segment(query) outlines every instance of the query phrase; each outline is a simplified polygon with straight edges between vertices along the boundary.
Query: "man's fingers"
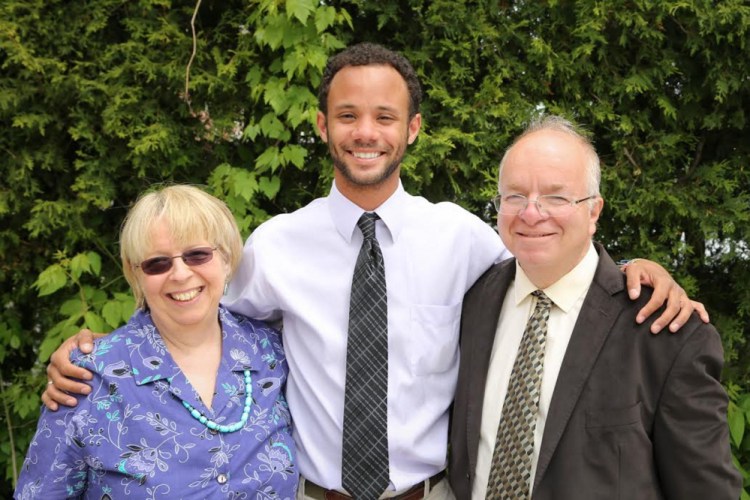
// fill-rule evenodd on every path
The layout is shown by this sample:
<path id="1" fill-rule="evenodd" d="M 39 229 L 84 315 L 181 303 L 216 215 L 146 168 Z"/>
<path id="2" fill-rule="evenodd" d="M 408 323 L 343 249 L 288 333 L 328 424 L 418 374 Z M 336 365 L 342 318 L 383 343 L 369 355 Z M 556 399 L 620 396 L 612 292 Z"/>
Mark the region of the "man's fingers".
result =
<path id="1" fill-rule="evenodd" d="M 631 265 L 624 269 L 625 271 L 627 283 L 626 287 L 627 286 L 629 297 L 633 300 L 640 296 L 641 288 L 642 275 L 639 271 L 639 267 L 635 265 Z"/>
<path id="2" fill-rule="evenodd" d="M 662 329 L 668 325 L 672 328 L 679 329 L 682 324 L 686 321 L 680 314 L 683 310 L 685 305 L 689 301 L 685 292 L 680 286 L 675 283 L 669 290 L 664 312 L 661 315 L 652 325 L 650 329 L 653 334 L 659 333 Z M 688 306 L 691 312 L 693 306 Z"/>
<path id="3" fill-rule="evenodd" d="M 57 411 L 59 407 L 55 401 L 50 398 L 47 394 L 47 393 L 46 389 L 41 395 L 41 399 L 43 403 L 49 410 L 53 411 Z"/>
<path id="4" fill-rule="evenodd" d="M 635 321 L 639 324 L 642 323 L 662 306 L 669 296 L 669 293 L 662 289 L 655 288 L 650 299 L 638 313 Z M 651 325 L 651 331 L 655 333 L 661 330 L 669 322 L 665 322 L 661 317 Z M 678 309 L 673 308 L 672 315 L 667 317 L 670 319 L 676 315 Z M 669 311 L 669 303 L 667 307 Z M 654 331 L 654 327 L 658 328 Z"/>
<path id="5" fill-rule="evenodd" d="M 676 332 L 687 322 L 691 315 L 694 310 L 694 306 L 692 305 L 691 301 L 686 298 L 681 301 L 681 308 L 678 315 L 672 320 L 670 324 L 669 329 L 672 333 Z"/>
<path id="6" fill-rule="evenodd" d="M 77 347 L 85 354 L 89 354 L 93 351 L 94 347 L 93 343 L 95 335 L 90 330 L 84 329 L 79 332 L 74 338 L 77 342 Z M 101 336 L 101 334 L 98 335 Z"/>
<path id="7" fill-rule="evenodd" d="M 48 384 L 42 396 L 42 402 L 51 410 L 55 411 L 60 407 L 57 405 L 62 405 L 70 407 L 76 406 L 77 402 L 76 398 L 60 390 L 53 384 Z"/>
<path id="8" fill-rule="evenodd" d="M 75 402 L 75 398 L 67 394 L 59 392 L 64 391 L 68 393 L 79 394 L 85 395 L 91 393 L 90 385 L 77 381 L 86 376 L 90 377 L 90 373 L 86 370 L 71 364 L 64 371 L 50 364 L 47 368 L 48 379 L 54 383 L 47 386 L 46 392 L 50 393 L 51 397 L 56 401 L 67 406 L 72 406 L 66 403 L 66 401 L 71 401 Z M 62 400 L 63 396 L 56 397 L 59 393 L 65 395 L 65 401 Z"/>
<path id="9" fill-rule="evenodd" d="M 89 380 L 93 377 L 89 371 L 73 364 L 70 360 L 70 356 L 72 352 L 79 344 L 79 338 L 93 338 L 91 332 L 83 331 L 77 335 L 66 340 L 50 357 L 50 363 L 47 368 L 48 378 L 52 380 L 59 388 L 67 389 L 65 384 L 59 377 L 70 377 L 82 380 Z"/>
<path id="10" fill-rule="evenodd" d="M 703 303 L 694 300 L 690 300 L 695 312 L 697 312 L 699 316 L 704 323 L 709 323 L 710 319 L 709 315 Z"/>

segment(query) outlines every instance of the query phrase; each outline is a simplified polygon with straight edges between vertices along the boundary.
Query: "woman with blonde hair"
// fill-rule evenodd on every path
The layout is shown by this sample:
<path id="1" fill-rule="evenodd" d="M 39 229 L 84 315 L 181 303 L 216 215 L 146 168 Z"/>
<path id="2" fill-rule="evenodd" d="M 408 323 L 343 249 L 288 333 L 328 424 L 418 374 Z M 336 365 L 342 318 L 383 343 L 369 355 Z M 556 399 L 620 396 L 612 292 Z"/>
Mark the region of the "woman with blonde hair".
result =
<path id="1" fill-rule="evenodd" d="M 97 340 L 92 354 L 72 353 L 72 361 L 94 373 L 91 393 L 78 398 L 77 406 L 52 412 L 44 408 L 16 489 L 16 498 L 224 498 L 293 498 L 299 480 L 289 412 L 282 392 L 288 369 L 278 332 L 262 322 L 231 313 L 218 303 L 241 257 L 242 240 L 235 221 L 225 204 L 194 186 L 174 185 L 145 194 L 133 205 L 122 227 L 120 241 L 123 269 L 139 307 L 126 325 Z"/>

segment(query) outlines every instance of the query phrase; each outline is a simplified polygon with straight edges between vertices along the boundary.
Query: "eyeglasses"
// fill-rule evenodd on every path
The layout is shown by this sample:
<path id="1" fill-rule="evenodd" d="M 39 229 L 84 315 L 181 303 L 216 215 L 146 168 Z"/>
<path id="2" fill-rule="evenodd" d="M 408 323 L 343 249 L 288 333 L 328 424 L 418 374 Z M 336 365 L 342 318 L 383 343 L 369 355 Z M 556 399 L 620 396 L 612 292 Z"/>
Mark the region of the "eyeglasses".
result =
<path id="1" fill-rule="evenodd" d="M 213 257 L 213 252 L 219 247 L 200 247 L 187 251 L 182 254 L 171 257 L 161 256 L 148 259 L 135 266 L 136 268 L 140 267 L 145 274 L 150 275 L 159 275 L 168 272 L 173 266 L 173 260 L 177 258 L 181 258 L 185 264 L 192 267 L 201 265 L 210 262 Z"/>
<path id="2" fill-rule="evenodd" d="M 505 195 L 496 195 L 492 200 L 494 206 L 497 212 L 506 215 L 518 215 L 525 210 L 529 203 L 534 203 L 540 213 L 544 217 L 558 217 L 567 215 L 580 203 L 596 198 L 598 195 L 592 195 L 578 200 L 559 195 L 543 195 L 534 200 L 530 200 L 525 196 L 518 194 Z"/>

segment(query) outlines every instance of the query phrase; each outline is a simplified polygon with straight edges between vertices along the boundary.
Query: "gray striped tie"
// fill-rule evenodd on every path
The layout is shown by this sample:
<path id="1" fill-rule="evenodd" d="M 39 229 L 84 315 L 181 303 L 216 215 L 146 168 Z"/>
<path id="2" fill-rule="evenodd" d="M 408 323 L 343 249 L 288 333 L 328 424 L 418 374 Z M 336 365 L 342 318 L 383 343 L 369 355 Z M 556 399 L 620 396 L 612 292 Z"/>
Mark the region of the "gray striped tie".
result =
<path id="1" fill-rule="evenodd" d="M 536 306 L 527 323 L 513 367 L 504 403 L 492 460 L 486 499 L 518 500 L 529 498 L 532 456 L 534 447 L 534 437 L 541 386 L 548 320 L 552 302 L 542 291 L 536 290 L 533 294 L 537 299 Z"/>
<path id="2" fill-rule="evenodd" d="M 386 285 L 382 252 L 375 236 L 375 221 L 380 218 L 374 213 L 364 213 L 357 224 L 365 237 L 356 263 L 352 284 L 350 306 L 343 432 L 343 449 L 342 482 L 345 489 L 357 500 L 373 500 L 378 498 L 389 486 L 389 470 L 387 428 L 388 349 Z"/>

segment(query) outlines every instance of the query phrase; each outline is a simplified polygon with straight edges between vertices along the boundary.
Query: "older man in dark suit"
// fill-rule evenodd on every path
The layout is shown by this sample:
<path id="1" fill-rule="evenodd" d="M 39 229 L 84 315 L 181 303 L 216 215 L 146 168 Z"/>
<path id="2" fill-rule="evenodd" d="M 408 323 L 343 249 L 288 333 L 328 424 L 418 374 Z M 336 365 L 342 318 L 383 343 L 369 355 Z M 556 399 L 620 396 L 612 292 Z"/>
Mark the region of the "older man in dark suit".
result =
<path id="1" fill-rule="evenodd" d="M 604 203 L 599 193 L 599 160 L 591 143 L 563 118 L 549 116 L 532 124 L 507 151 L 499 169 L 498 224 L 503 241 L 517 259 L 495 265 L 468 291 L 463 305 L 461 363 L 451 431 L 450 481 L 458 499 L 683 499 L 738 499 L 742 480 L 731 462 L 726 416 L 727 396 L 720 383 L 723 354 L 717 331 L 694 316 L 677 335 L 650 335 L 646 324 L 637 325 L 633 319 L 647 297 L 630 301 L 622 274 L 603 248 L 591 241 Z"/>

